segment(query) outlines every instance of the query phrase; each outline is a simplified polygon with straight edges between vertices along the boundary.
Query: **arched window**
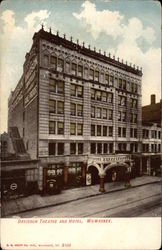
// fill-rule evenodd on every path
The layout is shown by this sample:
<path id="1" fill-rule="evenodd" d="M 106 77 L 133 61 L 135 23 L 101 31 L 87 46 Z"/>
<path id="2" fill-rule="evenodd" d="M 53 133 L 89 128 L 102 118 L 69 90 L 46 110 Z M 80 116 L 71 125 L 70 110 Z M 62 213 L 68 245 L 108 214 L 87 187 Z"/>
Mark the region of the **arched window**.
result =
<path id="1" fill-rule="evenodd" d="M 57 58 L 59 59 L 58 60 L 57 69 L 59 72 L 63 72 L 64 70 L 64 60 L 61 56 Z"/>
<path id="2" fill-rule="evenodd" d="M 50 56 L 50 63 L 51 67 L 55 69 L 56 71 L 57 63 L 57 58 L 56 54 L 52 53 Z"/>
<path id="3" fill-rule="evenodd" d="M 65 71 L 66 73 L 70 73 L 70 59 L 68 58 L 66 58 L 65 65 Z"/>
<path id="4" fill-rule="evenodd" d="M 78 68 L 78 75 L 79 77 L 83 77 L 83 67 L 82 63 L 79 63 Z"/>
<path id="5" fill-rule="evenodd" d="M 77 75 L 77 65 L 76 61 L 73 61 L 72 64 L 71 68 L 71 72 L 73 75 Z"/>

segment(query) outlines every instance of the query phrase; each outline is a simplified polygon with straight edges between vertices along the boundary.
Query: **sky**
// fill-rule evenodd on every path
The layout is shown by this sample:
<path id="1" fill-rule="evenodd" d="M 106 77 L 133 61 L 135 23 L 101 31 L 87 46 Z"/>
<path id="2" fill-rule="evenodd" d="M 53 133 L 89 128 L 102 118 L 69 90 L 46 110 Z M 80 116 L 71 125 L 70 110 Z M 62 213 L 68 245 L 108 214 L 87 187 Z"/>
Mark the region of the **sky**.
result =
<path id="1" fill-rule="evenodd" d="M 78 38 L 80 43 L 85 42 L 86 48 L 90 44 L 91 48 L 96 47 L 96 50 L 106 51 L 107 55 L 110 52 L 112 56 L 118 57 L 125 62 L 131 63 L 142 68 L 143 73 L 142 84 L 142 105 L 146 105 L 150 104 L 150 94 L 156 94 L 156 99 L 159 103 L 161 96 L 161 32 L 160 27 L 161 23 L 160 2 L 151 0 L 98 0 L 94 1 L 70 0 L 6 0 L 1 2 L 0 9 L 0 102 L 0 133 L 7 131 L 7 105 L 9 94 L 16 86 L 23 72 L 23 65 L 25 58 L 25 54 L 31 49 L 33 33 L 38 31 L 43 23 L 46 31 L 51 27 L 54 35 L 58 29 L 61 37 L 65 32 L 67 40 L 72 36 L 75 42 Z"/>

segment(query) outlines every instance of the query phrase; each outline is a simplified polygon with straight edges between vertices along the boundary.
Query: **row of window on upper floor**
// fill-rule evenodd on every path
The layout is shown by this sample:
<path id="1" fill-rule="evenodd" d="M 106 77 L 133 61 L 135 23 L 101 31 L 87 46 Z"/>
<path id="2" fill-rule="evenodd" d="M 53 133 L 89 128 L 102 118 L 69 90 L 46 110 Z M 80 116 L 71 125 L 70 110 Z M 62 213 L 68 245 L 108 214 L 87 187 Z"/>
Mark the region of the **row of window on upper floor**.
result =
<path id="1" fill-rule="evenodd" d="M 113 120 L 113 110 L 111 109 L 104 108 L 93 106 L 91 106 L 91 118 L 105 119 L 112 120 Z M 58 101 L 51 99 L 49 101 L 49 112 L 51 113 L 64 114 L 64 102 L 62 101 Z M 83 115 L 83 105 L 74 103 L 71 102 L 70 107 L 70 114 L 71 116 L 75 116 L 82 117 Z M 118 111 L 118 121 L 121 121 L 126 122 L 126 112 L 120 111 Z M 130 113 L 130 122 L 135 123 L 137 123 L 137 114 L 133 113 Z"/>
<path id="2" fill-rule="evenodd" d="M 90 144 L 90 154 L 102 154 L 113 153 L 114 149 L 114 147 L 113 143 L 112 143 L 94 142 Z M 64 155 L 64 143 L 60 143 L 50 142 L 49 141 L 48 150 L 49 155 Z M 82 143 L 70 143 L 70 155 L 81 154 L 83 154 L 84 150 L 84 144 Z M 118 143 L 117 146 L 118 147 L 117 151 L 121 153 L 123 152 L 126 153 L 127 149 L 127 144 L 125 143 Z M 136 143 L 130 143 L 130 149 L 129 151 L 133 152 L 137 152 L 138 150 L 138 144 Z M 60 172 L 60 168 L 57 168 L 57 172 L 59 169 L 59 174 Z M 160 148 L 159 146 L 158 150 L 158 152 Z"/>
<path id="3" fill-rule="evenodd" d="M 102 125 L 104 126 L 92 124 L 91 127 L 91 136 L 107 136 L 112 137 L 113 135 L 113 126 L 108 126 Z M 127 128 L 125 127 L 118 127 L 118 137 L 126 138 L 127 135 L 126 134 Z M 133 138 L 137 138 L 137 129 L 135 128 L 130 128 L 130 137 Z"/>
<path id="4" fill-rule="evenodd" d="M 90 80 L 102 83 L 103 84 L 110 86 L 113 86 L 114 84 L 114 76 L 110 74 L 104 72 L 97 69 L 89 68 L 88 66 L 84 66 L 76 63 L 77 62 L 71 62 L 68 60 L 66 60 L 66 61 L 61 58 L 57 58 L 57 57 L 52 55 L 50 56 L 45 54 L 44 57 L 43 63 L 45 67 L 49 67 L 49 66 L 56 70 L 60 72 L 65 72 L 69 74 L 83 78 L 83 77 Z M 117 78 L 117 87 L 122 90 L 126 90 L 131 92 L 136 93 L 140 92 L 140 88 L 139 88 L 137 83 L 131 82 L 126 81 L 126 80 L 121 78 Z"/>
<path id="5" fill-rule="evenodd" d="M 49 134 L 53 134 L 64 135 L 64 122 L 49 121 Z M 81 123 L 70 123 L 70 135 L 83 135 L 83 124 Z"/>
<path id="6" fill-rule="evenodd" d="M 156 153 L 161 152 L 161 144 L 149 144 L 151 145 L 147 144 L 142 144 L 142 150 L 143 152 Z"/>
<path id="7" fill-rule="evenodd" d="M 161 139 L 161 131 L 152 130 L 146 129 L 144 129 L 142 130 L 143 134 L 143 138 L 146 139 L 152 139 L 150 138 L 155 139 Z"/>
<path id="8" fill-rule="evenodd" d="M 104 91 L 98 90 L 91 88 L 91 100 L 101 101 L 104 102 L 113 103 L 113 93 L 108 92 Z M 64 91 L 65 86 L 64 85 L 64 81 L 58 80 L 57 82 L 55 79 L 51 79 L 51 77 L 49 81 L 49 86 L 50 90 L 59 94 L 64 94 L 65 89 Z M 71 96 L 80 97 L 78 98 L 83 98 L 83 86 L 77 85 L 75 84 L 71 84 Z M 127 97 L 119 95 L 118 98 L 118 104 L 122 106 L 126 106 L 126 103 Z M 133 108 L 137 108 L 137 99 L 131 98 L 130 99 L 130 107 Z"/>

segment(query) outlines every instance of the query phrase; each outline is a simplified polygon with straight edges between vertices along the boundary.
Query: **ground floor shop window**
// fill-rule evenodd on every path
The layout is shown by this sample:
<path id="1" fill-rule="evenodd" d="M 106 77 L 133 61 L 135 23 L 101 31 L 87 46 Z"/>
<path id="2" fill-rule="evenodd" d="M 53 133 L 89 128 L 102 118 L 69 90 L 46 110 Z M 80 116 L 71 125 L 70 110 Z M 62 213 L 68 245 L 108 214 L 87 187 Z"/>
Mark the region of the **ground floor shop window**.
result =
<path id="1" fill-rule="evenodd" d="M 72 162 L 69 164 L 68 171 L 68 186 L 72 187 L 75 186 L 81 186 L 82 184 L 82 167 L 83 163 L 81 162 Z"/>

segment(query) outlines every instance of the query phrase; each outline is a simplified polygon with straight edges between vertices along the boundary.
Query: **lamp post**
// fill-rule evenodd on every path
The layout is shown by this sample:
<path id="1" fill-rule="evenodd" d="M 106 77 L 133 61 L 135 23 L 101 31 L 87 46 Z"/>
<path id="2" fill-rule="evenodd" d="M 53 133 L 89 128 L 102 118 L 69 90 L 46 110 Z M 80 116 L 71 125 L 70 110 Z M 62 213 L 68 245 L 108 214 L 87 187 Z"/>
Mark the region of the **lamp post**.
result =
<path id="1" fill-rule="evenodd" d="M 130 179 L 131 167 L 132 166 L 128 166 L 125 174 L 125 187 L 127 188 L 131 187 Z"/>

